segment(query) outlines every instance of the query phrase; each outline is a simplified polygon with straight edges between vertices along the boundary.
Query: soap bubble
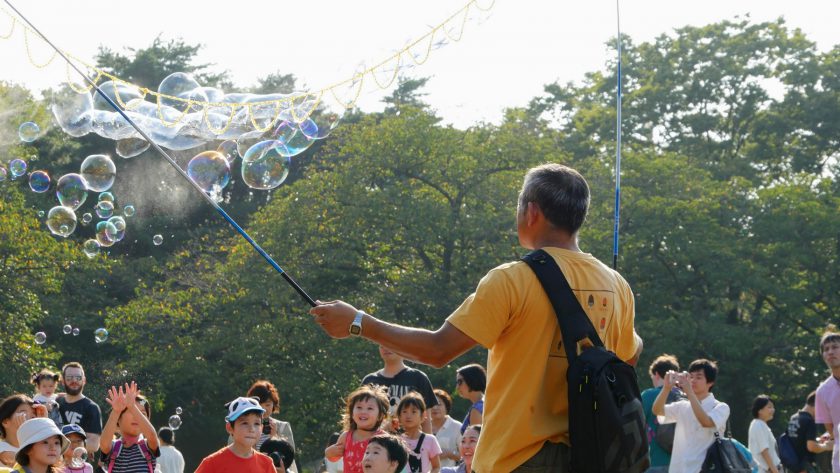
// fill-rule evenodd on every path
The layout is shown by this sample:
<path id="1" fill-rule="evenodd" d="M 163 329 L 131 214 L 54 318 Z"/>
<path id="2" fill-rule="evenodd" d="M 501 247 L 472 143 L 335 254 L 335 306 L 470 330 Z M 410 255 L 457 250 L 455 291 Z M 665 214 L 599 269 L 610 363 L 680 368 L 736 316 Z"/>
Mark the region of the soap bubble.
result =
<path id="1" fill-rule="evenodd" d="M 113 203 L 114 201 L 114 197 L 112 193 L 110 192 L 101 192 L 98 197 L 98 201 L 107 201 Z"/>
<path id="2" fill-rule="evenodd" d="M 61 206 L 51 208 L 48 214 L 46 223 L 49 229 L 53 234 L 64 237 L 69 236 L 75 230 L 77 221 L 75 213 L 67 207 Z"/>
<path id="3" fill-rule="evenodd" d="M 73 328 L 72 332 L 73 336 L 78 336 L 80 333 L 80 329 L 78 328 Z"/>
<path id="4" fill-rule="evenodd" d="M 106 341 L 107 341 L 109 334 L 106 328 L 99 328 L 94 331 L 95 342 L 98 343 L 102 343 Z"/>
<path id="5" fill-rule="evenodd" d="M 19 127 L 18 133 L 20 140 L 28 143 L 36 140 L 40 132 L 40 127 L 36 123 L 32 122 L 23 122 Z"/>
<path id="6" fill-rule="evenodd" d="M 68 335 L 72 332 L 72 326 L 68 324 L 64 325 L 62 330 L 63 334 Z"/>
<path id="7" fill-rule="evenodd" d="M 116 242 L 111 236 L 118 234 L 118 231 L 112 222 L 105 220 L 97 223 L 96 228 L 96 239 L 101 247 L 112 247 Z"/>
<path id="8" fill-rule="evenodd" d="M 123 107 L 132 100 L 137 99 L 142 99 L 144 95 L 141 92 L 137 87 L 131 84 L 111 81 L 110 80 L 99 84 L 99 89 L 114 102 L 118 106 Z M 93 103 L 94 109 L 113 112 L 114 109 L 98 92 L 94 94 Z"/>
<path id="9" fill-rule="evenodd" d="M 99 242 L 95 239 L 89 239 L 84 242 L 83 246 L 83 250 L 85 254 L 88 258 L 93 258 L 98 254 L 100 250 L 100 246 Z M 69 328 L 69 325 L 64 327 Z M 64 333 L 69 333 L 69 330 L 68 331 Z"/>
<path id="10" fill-rule="evenodd" d="M 182 423 L 182 420 L 178 414 L 170 416 L 168 423 L 169 427 L 173 430 L 177 430 L 181 427 Z"/>
<path id="11" fill-rule="evenodd" d="M 29 185 L 32 191 L 37 193 L 41 193 L 45 192 L 49 189 L 50 183 L 50 178 L 48 174 L 44 171 L 39 170 L 31 173 L 29 177 Z"/>
<path id="12" fill-rule="evenodd" d="M 37 332 L 35 335 L 35 342 L 40 345 L 44 344 L 46 341 L 47 337 L 45 333 L 43 332 Z"/>
<path id="13" fill-rule="evenodd" d="M 220 152 L 214 151 L 205 151 L 193 157 L 188 164 L 187 168 L 187 172 L 190 178 L 194 180 L 198 186 L 206 192 L 216 191 L 225 187 L 228 183 L 230 179 L 230 169 L 228 161 Z"/>
<path id="14" fill-rule="evenodd" d="M 126 217 L 131 217 L 135 215 L 136 211 L 134 206 L 129 204 L 124 207 L 123 211 L 123 215 Z"/>
<path id="15" fill-rule="evenodd" d="M 151 144 L 147 141 L 145 139 L 132 137 L 118 140 L 116 146 L 116 153 L 123 158 L 131 158 L 141 154 L 150 148 Z"/>
<path id="16" fill-rule="evenodd" d="M 106 219 L 112 217 L 114 210 L 114 206 L 112 202 L 106 201 L 102 201 L 97 203 L 94 209 L 98 217 Z"/>
<path id="17" fill-rule="evenodd" d="M 176 407 L 176 411 L 175 409 L 176 414 L 180 416 L 181 415 L 183 411 L 181 407 Z"/>
<path id="18" fill-rule="evenodd" d="M 112 186 L 115 179 L 116 172 L 116 168 L 113 162 L 109 156 L 100 154 L 95 154 L 87 157 L 83 162 L 80 169 L 80 173 L 85 179 L 89 189 L 98 192 L 107 191 Z"/>
<path id="19" fill-rule="evenodd" d="M 162 235 L 158 234 L 157 234 L 153 236 L 153 242 L 155 246 L 158 246 L 162 244 L 163 243 L 163 239 Z"/>
<path id="20" fill-rule="evenodd" d="M 56 187 L 56 194 L 60 204 L 74 210 L 79 208 L 85 201 L 87 197 L 87 183 L 84 178 L 80 174 L 70 173 L 61 177 L 58 181 Z"/>
<path id="21" fill-rule="evenodd" d="M 37 214 L 39 218 L 43 218 L 45 214 L 46 213 L 42 210 L 39 210 Z"/>
<path id="22" fill-rule="evenodd" d="M 160 94 L 179 98 L 180 100 L 157 96 L 160 104 L 174 108 L 179 111 L 184 112 L 194 112 L 202 110 L 202 106 L 194 104 L 191 105 L 186 101 L 191 100 L 207 102 L 207 95 L 196 80 L 191 75 L 181 72 L 176 72 L 163 79 L 158 88 Z"/>
<path id="23" fill-rule="evenodd" d="M 91 131 L 92 121 L 93 99 L 89 93 L 79 93 L 75 91 L 69 86 L 65 85 L 53 96 L 53 102 L 51 108 L 53 114 L 57 122 L 64 132 L 71 136 L 76 137 L 84 136 Z"/>
<path id="24" fill-rule="evenodd" d="M 217 149 L 218 152 L 222 154 L 231 165 L 239 155 L 237 148 L 237 142 L 233 140 L 227 140 L 222 142 Z"/>
<path id="25" fill-rule="evenodd" d="M 75 469 L 79 469 L 83 468 L 85 463 L 87 459 L 87 450 L 83 447 L 78 447 L 73 450 L 72 457 L 70 463 L 70 467 Z"/>
<path id="26" fill-rule="evenodd" d="M 9 171 L 13 180 L 25 174 L 27 169 L 27 163 L 21 159 L 17 158 L 9 161 Z"/>
<path id="27" fill-rule="evenodd" d="M 243 181 L 250 187 L 256 189 L 272 189 L 278 186 L 285 180 L 289 173 L 291 159 L 280 152 L 285 146 L 278 141 L 268 140 L 253 145 L 243 156 L 241 169 Z"/>
<path id="28" fill-rule="evenodd" d="M 308 137 L 302 132 L 297 132 L 289 137 L 287 140 L 283 141 L 284 147 L 279 148 L 278 151 L 285 156 L 291 157 L 300 154 L 311 146 L 316 141 L 312 138 Z"/>
<path id="29" fill-rule="evenodd" d="M 237 153 L 240 156 L 244 156 L 248 149 L 258 143 L 266 140 L 264 131 L 250 131 L 241 135 L 236 139 Z"/>
<path id="30" fill-rule="evenodd" d="M 82 216 L 81 220 L 84 225 L 85 225 L 89 224 L 92 220 L 92 215 L 89 213 L 84 213 Z"/>
<path id="31" fill-rule="evenodd" d="M 126 223 L 125 219 L 121 216 L 113 216 L 108 219 L 108 222 L 112 224 L 117 231 L 113 234 L 107 236 L 112 240 L 116 242 L 120 241 L 124 238 L 125 234 L 126 227 Z"/>
<path id="32" fill-rule="evenodd" d="M 7 171 L 5 167 L 0 166 L 0 182 L 7 180 Z"/>

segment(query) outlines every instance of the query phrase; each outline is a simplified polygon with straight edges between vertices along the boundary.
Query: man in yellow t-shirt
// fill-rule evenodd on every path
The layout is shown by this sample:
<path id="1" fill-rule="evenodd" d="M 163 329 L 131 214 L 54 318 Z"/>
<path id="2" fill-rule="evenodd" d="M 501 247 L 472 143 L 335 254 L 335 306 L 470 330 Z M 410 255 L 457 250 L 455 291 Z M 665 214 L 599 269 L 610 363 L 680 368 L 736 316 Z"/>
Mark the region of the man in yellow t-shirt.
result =
<path id="1" fill-rule="evenodd" d="M 558 324 L 548 297 L 532 270 L 522 261 L 494 267 L 481 281 L 476 289 L 437 331 L 408 328 L 381 321 L 342 301 L 321 303 L 310 311 L 315 321 L 331 336 L 337 338 L 358 335 L 380 344 L 407 358 L 439 367 L 445 365 L 477 344 L 489 349 L 484 424 L 472 464 L 474 472 L 509 472 L 523 466 L 530 472 L 567 472 L 569 460 L 568 437 L 567 362 Z M 623 360 L 635 363 L 641 350 L 641 340 L 634 332 L 634 305 L 632 291 L 622 277 L 589 254 L 581 252 L 577 244 L 578 231 L 584 222 L 589 203 L 589 188 L 583 177 L 573 169 L 557 164 L 547 164 L 532 169 L 526 174 L 517 209 L 517 230 L 521 246 L 530 249 L 543 248 L 556 260 L 605 345 Z"/>

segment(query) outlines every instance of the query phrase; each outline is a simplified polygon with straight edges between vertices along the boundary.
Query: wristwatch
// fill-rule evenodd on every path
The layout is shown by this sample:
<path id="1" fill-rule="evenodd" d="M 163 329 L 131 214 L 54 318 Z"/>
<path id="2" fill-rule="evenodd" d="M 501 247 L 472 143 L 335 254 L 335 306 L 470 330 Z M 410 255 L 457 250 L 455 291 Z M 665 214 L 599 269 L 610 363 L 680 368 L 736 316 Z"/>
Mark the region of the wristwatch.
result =
<path id="1" fill-rule="evenodd" d="M 356 312 L 354 320 L 350 326 L 349 333 L 354 336 L 360 336 L 362 329 L 362 320 L 365 314 L 366 313 L 360 310 Z"/>

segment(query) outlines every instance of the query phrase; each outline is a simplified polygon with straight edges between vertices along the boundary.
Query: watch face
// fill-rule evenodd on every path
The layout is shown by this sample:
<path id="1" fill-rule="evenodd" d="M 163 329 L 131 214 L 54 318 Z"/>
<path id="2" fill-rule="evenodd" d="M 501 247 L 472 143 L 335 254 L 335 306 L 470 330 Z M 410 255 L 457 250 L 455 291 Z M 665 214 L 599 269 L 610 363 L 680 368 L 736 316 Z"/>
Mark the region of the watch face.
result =
<path id="1" fill-rule="evenodd" d="M 358 325 L 351 325 L 350 329 L 350 333 L 354 335 L 358 335 L 361 331 L 361 327 Z"/>

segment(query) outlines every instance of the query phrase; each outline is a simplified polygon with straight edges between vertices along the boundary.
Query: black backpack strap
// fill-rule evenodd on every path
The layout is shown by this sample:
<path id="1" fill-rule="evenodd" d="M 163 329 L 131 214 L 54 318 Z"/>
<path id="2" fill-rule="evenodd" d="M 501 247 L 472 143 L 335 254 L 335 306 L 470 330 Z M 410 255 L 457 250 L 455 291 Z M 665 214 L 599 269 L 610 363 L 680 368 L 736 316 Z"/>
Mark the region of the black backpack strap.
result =
<path id="1" fill-rule="evenodd" d="M 421 448 L 426 434 L 421 432 L 421 434 L 414 452 L 418 455 L 421 453 Z"/>
<path id="2" fill-rule="evenodd" d="M 594 326 L 574 294 L 564 275 L 554 259 L 542 249 L 537 249 L 520 258 L 529 265 L 540 281 L 553 306 L 561 331 L 563 342 L 570 365 L 577 356 L 577 343 L 587 338 L 596 346 L 604 346 L 596 331 Z"/>

